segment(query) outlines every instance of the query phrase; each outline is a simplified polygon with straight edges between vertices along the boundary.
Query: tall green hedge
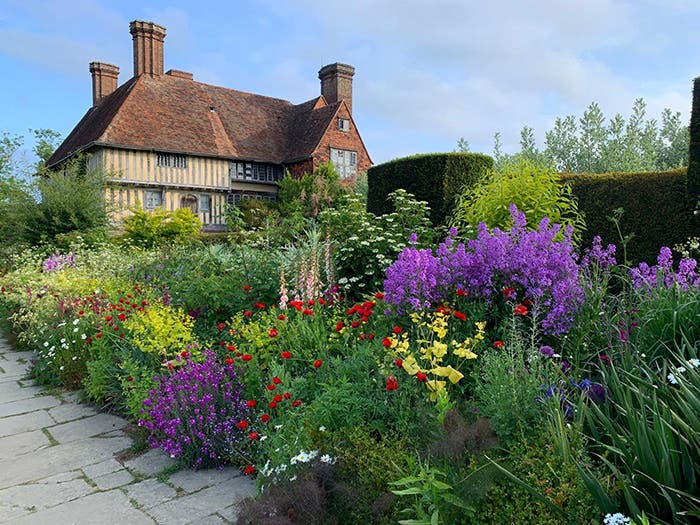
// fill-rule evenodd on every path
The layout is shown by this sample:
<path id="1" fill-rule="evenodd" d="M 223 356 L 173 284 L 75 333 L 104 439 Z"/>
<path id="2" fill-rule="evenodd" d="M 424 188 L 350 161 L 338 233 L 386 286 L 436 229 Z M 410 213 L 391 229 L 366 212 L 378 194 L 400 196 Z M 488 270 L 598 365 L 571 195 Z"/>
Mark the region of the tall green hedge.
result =
<path id="1" fill-rule="evenodd" d="M 700 77 L 696 77 L 694 81 L 690 127 L 689 166 L 688 164 L 687 183 L 688 193 L 692 204 L 697 204 L 700 197 Z"/>
<path id="2" fill-rule="evenodd" d="M 379 215 L 393 211 L 387 197 L 394 190 L 402 188 L 411 193 L 419 200 L 428 202 L 431 210 L 430 219 L 433 224 L 443 224 L 454 206 L 456 196 L 466 187 L 471 187 L 477 183 L 486 171 L 493 168 L 493 159 L 487 155 L 471 153 L 438 153 L 434 154 L 423 154 L 393 160 L 373 167 L 368 170 L 368 188 L 367 209 L 372 213 Z"/>
<path id="3" fill-rule="evenodd" d="M 634 232 L 634 236 L 628 245 L 627 255 L 631 262 L 655 262 L 661 246 L 670 246 L 682 242 L 692 233 L 693 216 L 686 186 L 686 167 L 675 170 L 662 172 L 591 174 L 562 174 L 562 179 L 571 185 L 573 194 L 577 197 L 579 210 L 584 212 L 587 229 L 583 236 L 583 246 L 589 245 L 593 236 L 600 235 L 605 243 L 618 244 L 618 262 L 622 261 L 619 235 L 614 224 L 607 218 L 612 216 L 615 209 L 624 209 L 620 224 L 623 236 Z"/>

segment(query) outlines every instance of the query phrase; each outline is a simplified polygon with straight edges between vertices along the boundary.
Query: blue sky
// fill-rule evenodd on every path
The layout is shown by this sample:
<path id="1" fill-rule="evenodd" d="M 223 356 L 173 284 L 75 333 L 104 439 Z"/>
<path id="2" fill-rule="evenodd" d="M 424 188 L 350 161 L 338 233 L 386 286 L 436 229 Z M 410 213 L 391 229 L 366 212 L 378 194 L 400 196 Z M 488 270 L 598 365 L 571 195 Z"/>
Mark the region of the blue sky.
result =
<path id="1" fill-rule="evenodd" d="M 592 101 L 597 101 L 608 119 L 618 112 L 627 117 L 636 98 L 645 98 L 649 116 L 659 119 L 665 106 L 689 119 L 693 78 L 700 75 L 700 3 L 696 0 L 357 0 L 286 0 L 208 1 L 0 0 L 0 131 L 26 135 L 29 129 L 50 128 L 66 136 L 91 104 L 90 61 L 108 62 L 120 66 L 120 85 L 132 75 L 132 44 L 127 25 L 134 19 L 150 20 L 166 27 L 165 67 L 193 72 L 195 80 L 301 103 L 320 94 L 317 72 L 324 63 L 343 62 L 355 66 L 353 115 L 375 164 L 414 153 L 453 150 L 460 136 L 468 140 L 472 150 L 491 154 L 494 133 L 500 131 L 506 152 L 517 150 L 520 131 L 525 124 L 534 128 L 539 144 L 557 116 L 580 115 Z"/>

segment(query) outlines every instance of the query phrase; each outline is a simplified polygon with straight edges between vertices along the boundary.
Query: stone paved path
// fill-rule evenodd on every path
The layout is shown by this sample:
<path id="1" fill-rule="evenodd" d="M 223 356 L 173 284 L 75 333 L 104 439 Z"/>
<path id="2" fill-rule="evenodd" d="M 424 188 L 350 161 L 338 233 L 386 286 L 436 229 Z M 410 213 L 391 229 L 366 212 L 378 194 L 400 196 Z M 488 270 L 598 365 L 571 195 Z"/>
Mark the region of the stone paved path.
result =
<path id="1" fill-rule="evenodd" d="M 76 392 L 48 393 L 25 378 L 33 352 L 16 352 L 0 338 L 0 523 L 43 525 L 156 524 L 169 525 L 186 524 L 209 525 L 234 523 L 238 515 L 236 504 L 240 499 L 255 493 L 253 483 L 236 469 L 194 471 L 188 470 L 174 471 L 174 462 L 158 449 L 127 460 L 120 460 L 118 454 L 129 448 L 132 442 L 124 431 L 128 421 L 113 415 L 102 413 L 87 405 L 78 404 Z"/>

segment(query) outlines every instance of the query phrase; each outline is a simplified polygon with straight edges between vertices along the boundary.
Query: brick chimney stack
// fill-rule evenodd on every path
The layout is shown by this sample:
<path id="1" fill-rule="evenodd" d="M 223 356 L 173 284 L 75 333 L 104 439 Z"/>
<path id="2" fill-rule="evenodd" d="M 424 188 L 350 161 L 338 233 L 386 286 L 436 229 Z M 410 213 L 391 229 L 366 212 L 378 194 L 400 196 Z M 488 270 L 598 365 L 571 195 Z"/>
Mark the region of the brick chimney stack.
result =
<path id="1" fill-rule="evenodd" d="M 345 100 L 351 112 L 352 110 L 352 79 L 355 73 L 355 68 L 349 65 L 338 63 L 323 66 L 319 71 L 319 78 L 321 81 L 321 93 L 329 104 L 337 102 L 341 100 Z"/>
<path id="2" fill-rule="evenodd" d="M 97 106 L 104 98 L 116 90 L 118 83 L 119 66 L 98 62 L 90 62 L 89 69 L 92 76 L 93 107 Z"/>
<path id="3" fill-rule="evenodd" d="M 144 74 L 155 75 L 162 75 L 164 71 L 163 44 L 167 29 L 152 22 L 135 20 L 130 23 L 130 32 L 133 36 L 133 47 L 134 77 Z"/>

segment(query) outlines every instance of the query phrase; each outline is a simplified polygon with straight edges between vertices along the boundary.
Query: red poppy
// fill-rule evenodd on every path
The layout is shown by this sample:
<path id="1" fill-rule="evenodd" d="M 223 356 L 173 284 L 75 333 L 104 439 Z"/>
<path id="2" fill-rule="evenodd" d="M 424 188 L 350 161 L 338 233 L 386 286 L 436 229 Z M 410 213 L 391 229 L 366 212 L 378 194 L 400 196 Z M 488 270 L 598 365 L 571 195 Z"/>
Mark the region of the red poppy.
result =
<path id="1" fill-rule="evenodd" d="M 338 321 L 335 326 L 335 330 L 336 332 L 340 332 L 345 325 L 344 324 L 342 321 Z"/>
<path id="2" fill-rule="evenodd" d="M 375 338 L 375 334 L 373 333 L 369 333 L 371 334 L 367 334 L 369 335 L 367 336 L 369 340 L 373 340 Z"/>
<path id="3" fill-rule="evenodd" d="M 419 382 L 423 382 L 427 381 L 427 374 L 426 374 L 422 372 L 418 372 L 415 377 Z"/>
<path id="4" fill-rule="evenodd" d="M 314 361 L 313 367 L 317 369 L 321 367 L 323 363 L 322 364 L 322 360 L 318 359 L 319 360 Z"/>
<path id="5" fill-rule="evenodd" d="M 278 394 L 273 397 L 273 401 L 277 402 L 278 403 L 282 401 L 283 400 L 283 396 L 279 394 Z"/>
<path id="6" fill-rule="evenodd" d="M 109 322 L 110 321 L 112 320 L 112 316 L 109 315 L 105 317 L 105 321 Z"/>
<path id="7" fill-rule="evenodd" d="M 272 380 L 274 384 L 279 384 L 281 383 L 281 379 L 279 377 L 275 376 Z"/>
<path id="8" fill-rule="evenodd" d="M 260 420 L 265 423 L 269 422 L 270 418 L 271 417 L 267 414 L 263 414 L 260 416 Z"/>
<path id="9" fill-rule="evenodd" d="M 228 365 L 230 365 L 234 363 L 234 359 L 230 357 L 228 357 L 225 359 L 225 363 Z"/>
<path id="10" fill-rule="evenodd" d="M 98 333 L 94 336 L 99 339 L 100 338 L 102 337 L 102 333 Z"/>
<path id="11" fill-rule="evenodd" d="M 458 289 L 456 292 L 457 296 L 466 296 L 467 294 L 467 292 L 466 291 L 462 289 Z"/>
<path id="12" fill-rule="evenodd" d="M 253 306 L 256 308 L 263 310 L 267 307 L 266 306 L 265 304 L 261 302 L 258 302 L 253 304 Z"/>
<path id="13" fill-rule="evenodd" d="M 78 313 L 79 316 L 82 316 L 84 314 L 84 310 L 79 310 Z"/>
<path id="14" fill-rule="evenodd" d="M 293 408 L 294 407 L 298 407 L 301 406 L 302 402 L 303 401 L 298 400 L 294 400 L 292 403 Z"/>
<path id="15" fill-rule="evenodd" d="M 465 314 L 461 312 L 457 311 L 455 311 L 453 315 L 456 318 L 462 321 L 466 321 L 467 318 Z"/>
<path id="16" fill-rule="evenodd" d="M 237 427 L 240 429 L 245 429 L 248 425 L 249 424 L 247 420 L 244 420 L 237 423 Z"/>
<path id="17" fill-rule="evenodd" d="M 277 402 L 273 401 L 271 401 L 270 403 L 269 401 L 269 406 L 271 409 L 275 409 L 277 406 Z"/>
<path id="18" fill-rule="evenodd" d="M 390 338 L 386 337 L 384 337 L 382 341 L 383 346 L 387 348 L 390 348 L 392 345 L 392 341 Z"/>
<path id="19" fill-rule="evenodd" d="M 252 359 L 252 355 L 248 354 L 245 354 L 240 358 L 244 361 L 250 361 Z"/>
<path id="20" fill-rule="evenodd" d="M 126 315 L 122 313 L 118 315 L 118 319 L 122 321 L 125 321 L 126 317 Z"/>
<path id="21" fill-rule="evenodd" d="M 287 351 L 283 351 L 282 353 L 281 351 L 281 358 L 284 359 L 288 359 L 292 357 L 292 356 L 291 352 Z"/>
<path id="22" fill-rule="evenodd" d="M 327 304 L 326 303 L 325 299 L 321 298 L 319 298 L 318 301 L 319 304 L 323 305 Z"/>
<path id="23" fill-rule="evenodd" d="M 384 294 L 380 292 L 379 292 L 375 294 L 375 298 L 379 300 L 383 300 L 384 298 Z"/>
<path id="24" fill-rule="evenodd" d="M 402 359 L 397 358 L 395 361 L 395 363 L 398 368 L 402 368 L 403 364 L 403 363 Z"/>
<path id="25" fill-rule="evenodd" d="M 284 321 L 286 318 L 284 314 L 279 314 L 277 317 L 278 320 L 280 320 Z"/>
<path id="26" fill-rule="evenodd" d="M 186 350 L 183 350 L 180 355 L 182 356 L 180 357 L 189 357 L 190 353 Z"/>
<path id="27" fill-rule="evenodd" d="M 253 440 L 257 440 L 259 439 L 259 435 L 258 432 L 254 431 L 250 433 L 249 434 L 249 439 Z"/>
<path id="28" fill-rule="evenodd" d="M 356 321 L 351 322 L 351 328 L 356 328 L 360 326 L 360 322 Z"/>
<path id="29" fill-rule="evenodd" d="M 247 407 L 251 408 L 256 406 L 256 400 L 252 399 L 251 399 L 246 402 Z"/>
<path id="30" fill-rule="evenodd" d="M 287 400 L 291 398 L 291 394 L 289 392 L 285 392 L 283 396 L 285 400 L 286 398 Z"/>
<path id="31" fill-rule="evenodd" d="M 250 310 L 246 310 L 243 315 L 246 317 L 251 317 L 253 314 L 254 313 Z"/>
<path id="32" fill-rule="evenodd" d="M 517 304 L 514 309 L 514 313 L 517 315 L 527 315 L 528 311 L 526 306 L 523 304 Z"/>
<path id="33" fill-rule="evenodd" d="M 251 288 L 251 286 L 249 285 L 244 285 L 243 288 L 244 291 L 249 291 Z"/>
<path id="34" fill-rule="evenodd" d="M 495 348 L 500 349 L 504 348 L 505 346 L 504 342 L 500 340 L 495 340 L 497 341 L 494 341 L 493 345 Z"/>
<path id="35" fill-rule="evenodd" d="M 228 351 L 234 352 L 236 351 L 236 347 L 234 345 L 230 344 L 229 343 L 226 347 Z"/>
<path id="36" fill-rule="evenodd" d="M 392 331 L 393 331 L 394 334 L 399 334 L 404 330 L 399 326 L 395 326 Z"/>
<path id="37" fill-rule="evenodd" d="M 278 334 L 277 330 L 273 328 L 269 330 L 269 337 L 276 337 Z"/>
<path id="38" fill-rule="evenodd" d="M 515 293 L 515 289 L 513 287 L 509 287 L 505 289 L 504 289 L 502 293 L 507 298 L 511 298 L 513 297 Z"/>
<path id="39" fill-rule="evenodd" d="M 390 391 L 398 389 L 398 381 L 392 376 L 387 376 L 386 381 L 386 391 Z"/>
<path id="40" fill-rule="evenodd" d="M 303 309 L 302 314 L 305 315 L 309 315 L 309 316 L 313 315 L 313 310 L 306 308 L 307 309 Z"/>
<path id="41" fill-rule="evenodd" d="M 129 376 L 125 379 L 128 381 L 132 381 L 135 379 L 131 376 Z"/>
<path id="42" fill-rule="evenodd" d="M 255 468 L 251 465 L 249 465 L 245 467 L 245 474 L 247 475 L 251 475 L 255 472 Z"/>
<path id="43" fill-rule="evenodd" d="M 219 330 L 223 330 L 225 327 L 226 326 L 225 323 L 220 323 L 217 325 L 217 329 Z"/>
<path id="44" fill-rule="evenodd" d="M 272 391 L 276 389 L 276 385 L 274 384 L 269 384 L 267 385 L 266 386 L 267 390 Z"/>

